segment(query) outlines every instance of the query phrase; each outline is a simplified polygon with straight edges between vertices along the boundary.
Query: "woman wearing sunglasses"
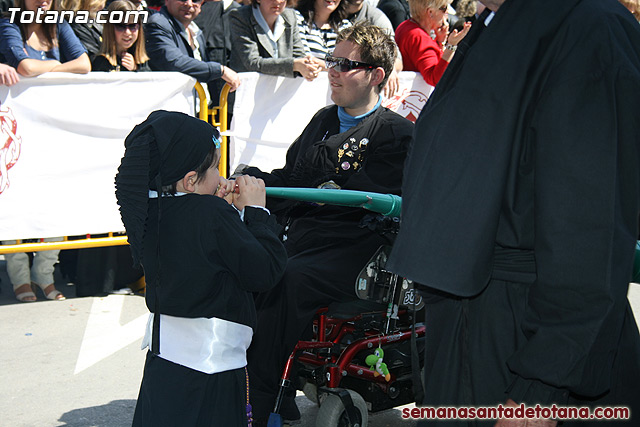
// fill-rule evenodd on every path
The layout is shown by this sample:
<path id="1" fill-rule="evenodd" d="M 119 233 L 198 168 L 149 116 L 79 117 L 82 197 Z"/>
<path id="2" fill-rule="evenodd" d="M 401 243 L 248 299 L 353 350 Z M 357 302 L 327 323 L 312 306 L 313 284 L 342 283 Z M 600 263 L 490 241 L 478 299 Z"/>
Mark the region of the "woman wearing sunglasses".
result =
<path id="1" fill-rule="evenodd" d="M 427 84 L 434 86 L 438 83 L 454 54 L 458 44 L 466 35 L 472 24 L 466 23 L 461 31 L 454 30 L 451 34 L 448 33 L 449 27 L 447 17 L 447 10 L 451 0 L 409 0 L 411 18 L 400 24 L 396 30 L 396 41 L 403 59 L 403 70 L 420 72 Z"/>
<path id="2" fill-rule="evenodd" d="M 66 72 L 84 74 L 90 71 L 91 65 L 85 49 L 80 42 L 67 22 L 55 23 L 36 22 L 32 15 L 26 19 L 22 19 L 25 12 L 36 13 L 40 9 L 47 13 L 51 7 L 51 0 L 17 0 L 15 6 L 21 10 L 16 14 L 14 24 L 7 18 L 0 20 L 0 62 L 5 63 L 13 67 L 23 76 L 28 77 L 35 76 L 48 72 Z"/>
<path id="3" fill-rule="evenodd" d="M 133 16 L 128 23 L 121 23 L 115 24 L 107 23 L 104 25 L 103 40 L 99 55 L 92 61 L 92 71 L 151 71 L 148 62 L 148 57 L 145 48 L 143 29 L 142 24 L 134 22 Z M 136 6 L 128 0 L 116 0 L 109 5 L 108 9 L 110 15 L 116 12 L 121 12 L 126 15 L 126 11 L 133 11 L 137 10 Z"/>

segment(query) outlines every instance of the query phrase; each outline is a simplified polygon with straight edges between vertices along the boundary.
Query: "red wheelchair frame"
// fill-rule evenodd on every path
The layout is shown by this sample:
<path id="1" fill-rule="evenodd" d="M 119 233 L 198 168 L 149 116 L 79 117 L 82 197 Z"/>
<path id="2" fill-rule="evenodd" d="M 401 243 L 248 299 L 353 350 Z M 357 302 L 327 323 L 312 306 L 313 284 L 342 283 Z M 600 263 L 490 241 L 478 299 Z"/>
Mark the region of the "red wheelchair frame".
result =
<path id="1" fill-rule="evenodd" d="M 297 383 L 313 401 L 315 396 L 309 396 L 309 386 L 316 391 L 316 403 L 320 403 L 317 424 L 328 427 L 339 426 L 367 426 L 368 411 L 375 412 L 410 403 L 415 401 L 412 386 L 417 371 L 412 370 L 411 355 L 411 340 L 414 328 L 416 340 L 424 341 L 425 326 L 415 322 L 416 313 L 424 305 L 410 282 L 383 269 L 390 248 L 381 248 L 363 270 L 356 285 L 357 296 L 370 301 L 333 304 L 329 307 L 318 310 L 314 324 L 314 335 L 311 341 L 299 341 L 287 360 L 281 379 L 280 388 L 269 426 L 279 426 L 278 415 L 285 389 L 290 385 L 292 373 L 296 369 L 299 378 L 306 382 L 305 387 Z M 366 353 L 371 353 L 381 347 L 387 355 L 389 378 L 379 374 L 364 362 Z M 362 286 L 363 277 L 372 279 Z M 417 356 L 421 367 L 423 357 Z"/>

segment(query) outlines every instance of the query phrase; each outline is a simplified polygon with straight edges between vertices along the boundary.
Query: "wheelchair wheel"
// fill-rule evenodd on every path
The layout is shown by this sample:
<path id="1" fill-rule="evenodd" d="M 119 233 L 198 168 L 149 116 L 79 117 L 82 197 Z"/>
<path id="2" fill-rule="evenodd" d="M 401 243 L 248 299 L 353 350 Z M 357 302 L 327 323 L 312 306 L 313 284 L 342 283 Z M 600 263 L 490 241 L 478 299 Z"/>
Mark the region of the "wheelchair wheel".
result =
<path id="1" fill-rule="evenodd" d="M 363 398 L 356 392 L 352 390 L 347 390 L 350 395 L 356 410 L 358 420 L 354 423 L 350 423 L 342 401 L 337 395 L 331 394 L 327 395 L 322 402 L 318 411 L 316 421 L 316 427 L 366 427 L 368 424 L 368 413 L 366 404 Z"/>

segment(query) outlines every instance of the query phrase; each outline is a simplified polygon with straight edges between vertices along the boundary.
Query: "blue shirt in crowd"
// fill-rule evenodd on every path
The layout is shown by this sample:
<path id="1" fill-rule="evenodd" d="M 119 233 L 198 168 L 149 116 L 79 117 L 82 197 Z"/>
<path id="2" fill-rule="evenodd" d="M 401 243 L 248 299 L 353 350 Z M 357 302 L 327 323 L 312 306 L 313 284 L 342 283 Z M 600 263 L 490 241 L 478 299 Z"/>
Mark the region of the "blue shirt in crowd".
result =
<path id="1" fill-rule="evenodd" d="M 87 51 L 81 43 L 67 22 L 57 24 L 58 47 L 54 47 L 48 51 L 40 51 L 28 46 L 23 39 L 18 25 L 10 23 L 8 19 L 0 19 L 0 62 L 4 63 L 16 68 L 21 61 L 28 58 L 42 60 L 57 60 L 63 63 L 76 59 Z"/>

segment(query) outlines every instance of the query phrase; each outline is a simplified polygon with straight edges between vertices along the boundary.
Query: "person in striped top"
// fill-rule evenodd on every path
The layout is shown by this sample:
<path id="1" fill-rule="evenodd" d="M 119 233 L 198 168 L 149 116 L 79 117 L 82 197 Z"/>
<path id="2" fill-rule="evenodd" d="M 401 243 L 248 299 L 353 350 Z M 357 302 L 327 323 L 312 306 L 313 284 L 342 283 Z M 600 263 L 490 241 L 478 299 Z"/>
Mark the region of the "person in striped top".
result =
<path id="1" fill-rule="evenodd" d="M 337 35 L 339 31 L 352 25 L 347 18 L 344 3 L 339 0 L 301 0 L 297 7 L 297 19 L 300 35 L 306 51 L 315 57 L 322 59 L 324 61 L 325 56 L 334 50 L 336 43 Z M 322 68 L 326 71 L 326 66 Z"/>

